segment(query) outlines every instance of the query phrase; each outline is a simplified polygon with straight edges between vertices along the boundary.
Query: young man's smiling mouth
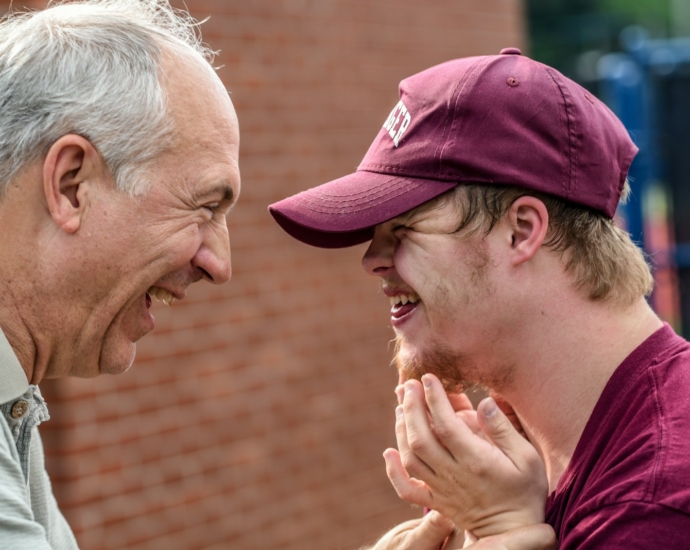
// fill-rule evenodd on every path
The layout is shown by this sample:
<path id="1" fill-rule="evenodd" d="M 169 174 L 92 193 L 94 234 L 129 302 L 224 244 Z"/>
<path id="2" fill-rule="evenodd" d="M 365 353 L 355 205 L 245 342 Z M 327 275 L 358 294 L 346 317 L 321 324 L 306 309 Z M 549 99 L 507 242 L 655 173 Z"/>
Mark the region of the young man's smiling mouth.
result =
<path id="1" fill-rule="evenodd" d="M 389 298 L 391 306 L 391 316 L 393 320 L 399 320 L 412 312 L 418 306 L 420 299 L 418 295 L 411 291 L 384 291 Z"/>

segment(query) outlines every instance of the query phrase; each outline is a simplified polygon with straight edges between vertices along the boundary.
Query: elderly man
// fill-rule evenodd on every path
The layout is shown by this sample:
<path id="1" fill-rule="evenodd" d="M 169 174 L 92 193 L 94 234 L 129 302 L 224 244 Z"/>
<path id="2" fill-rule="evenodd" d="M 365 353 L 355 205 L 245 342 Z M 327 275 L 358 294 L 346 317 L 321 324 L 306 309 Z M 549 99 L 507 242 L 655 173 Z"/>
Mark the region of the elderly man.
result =
<path id="1" fill-rule="evenodd" d="M 388 475 L 402 498 L 438 510 L 473 538 L 488 540 L 499 533 L 544 520 L 554 528 L 562 549 L 690 549 L 690 346 L 657 318 L 645 300 L 653 282 L 642 253 L 613 221 L 617 203 L 626 190 L 626 174 L 637 150 L 619 121 L 600 101 L 553 69 L 526 58 L 512 47 L 499 55 L 453 60 L 402 81 L 399 100 L 356 173 L 276 203 L 270 209 L 277 222 L 295 238 L 320 247 L 344 247 L 371 240 L 363 259 L 364 270 L 382 280 L 383 293 L 391 300 L 391 322 L 397 336 L 396 362 L 403 380 L 396 423 L 399 449 L 385 452 Z M 475 414 L 459 396 L 446 397 L 445 392 L 474 382 L 485 385 L 510 404 L 532 447 L 520 440 L 492 398 L 483 401 Z M 431 529 L 420 522 L 390 536 L 376 548 L 434 548 L 445 535 L 443 528 Z M 545 474 L 541 473 L 535 452 L 544 460 Z"/>
<path id="2" fill-rule="evenodd" d="M 238 163 L 239 134 L 236 114 L 225 90 L 209 63 L 209 53 L 198 43 L 190 21 L 174 13 L 165 0 L 86 0 L 7 18 L 0 25 L 0 227 L 3 234 L 0 321 L 0 410 L 0 548 L 73 549 L 77 544 L 52 495 L 36 426 L 49 415 L 36 385 L 46 378 L 65 376 L 87 377 L 124 372 L 133 363 L 136 341 L 155 327 L 150 310 L 152 297 L 167 302 L 184 298 L 188 286 L 203 279 L 219 285 L 231 278 L 230 255 L 226 215 L 241 190 Z"/>

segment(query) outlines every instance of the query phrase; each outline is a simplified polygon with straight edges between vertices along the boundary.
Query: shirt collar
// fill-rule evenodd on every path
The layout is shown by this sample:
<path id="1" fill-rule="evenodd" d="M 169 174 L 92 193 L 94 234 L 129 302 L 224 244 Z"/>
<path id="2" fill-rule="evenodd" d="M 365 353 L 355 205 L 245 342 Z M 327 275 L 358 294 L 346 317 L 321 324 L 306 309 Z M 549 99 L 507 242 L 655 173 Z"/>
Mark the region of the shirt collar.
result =
<path id="1" fill-rule="evenodd" d="M 2 330 L 0 328 L 0 403 L 4 403 L 23 395 L 27 390 L 29 386 L 26 374 Z"/>

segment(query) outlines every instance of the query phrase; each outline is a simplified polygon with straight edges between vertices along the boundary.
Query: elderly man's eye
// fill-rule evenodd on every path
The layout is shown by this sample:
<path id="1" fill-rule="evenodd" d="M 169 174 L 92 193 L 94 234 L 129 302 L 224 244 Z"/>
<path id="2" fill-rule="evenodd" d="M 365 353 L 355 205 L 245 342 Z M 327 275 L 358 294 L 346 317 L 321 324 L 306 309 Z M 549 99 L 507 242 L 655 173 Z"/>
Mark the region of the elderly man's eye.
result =
<path id="1" fill-rule="evenodd" d="M 211 212 L 212 214 L 216 212 L 220 209 L 220 203 L 211 203 L 213 204 L 208 204 L 203 206 L 203 208 Z"/>

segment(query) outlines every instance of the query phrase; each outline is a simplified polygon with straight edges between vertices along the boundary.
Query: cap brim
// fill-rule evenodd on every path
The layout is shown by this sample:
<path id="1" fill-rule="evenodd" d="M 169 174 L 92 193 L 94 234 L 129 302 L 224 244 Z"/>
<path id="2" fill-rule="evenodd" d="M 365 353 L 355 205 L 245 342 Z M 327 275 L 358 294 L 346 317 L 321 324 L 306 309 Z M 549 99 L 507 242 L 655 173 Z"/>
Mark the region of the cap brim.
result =
<path id="1" fill-rule="evenodd" d="M 289 235 L 309 245 L 324 248 L 342 248 L 362 243 L 372 239 L 375 226 L 398 216 L 456 187 L 456 182 L 411 178 L 360 170 L 354 173 L 290 197 L 269 206 L 269 210 L 276 221 Z"/>

